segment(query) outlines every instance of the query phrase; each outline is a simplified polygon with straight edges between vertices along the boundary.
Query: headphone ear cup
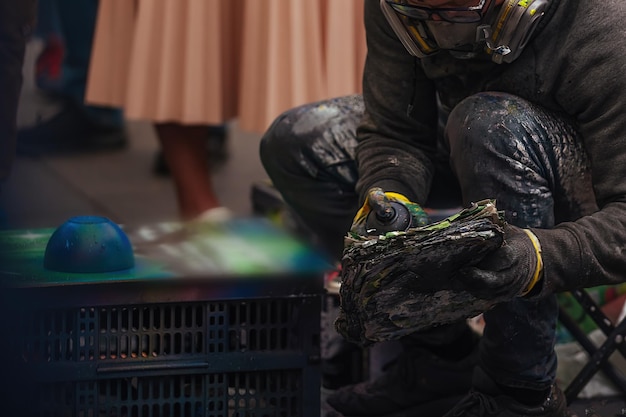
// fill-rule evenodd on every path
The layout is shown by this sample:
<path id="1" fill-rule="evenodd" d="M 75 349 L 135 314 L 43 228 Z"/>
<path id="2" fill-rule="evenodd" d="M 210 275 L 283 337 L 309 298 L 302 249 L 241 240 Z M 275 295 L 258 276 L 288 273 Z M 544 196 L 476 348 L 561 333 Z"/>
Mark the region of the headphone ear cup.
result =
<path id="1" fill-rule="evenodd" d="M 492 42 L 496 45 L 500 45 L 503 38 L 503 33 L 511 29 L 508 26 L 512 12 L 515 7 L 515 3 L 519 0 L 506 0 L 506 2 L 502 4 L 499 11 L 494 23 L 492 26 L 493 30 L 492 35 Z"/>
<path id="2" fill-rule="evenodd" d="M 503 45 L 509 48 L 511 52 L 505 55 L 497 54 L 492 54 L 492 60 L 497 63 L 505 62 L 509 63 L 515 60 L 520 55 L 532 36 L 540 21 L 544 15 L 552 0 L 533 0 L 529 1 L 511 0 L 507 0 L 501 7 L 497 17 L 492 27 L 493 29 L 491 40 L 494 45 Z"/>

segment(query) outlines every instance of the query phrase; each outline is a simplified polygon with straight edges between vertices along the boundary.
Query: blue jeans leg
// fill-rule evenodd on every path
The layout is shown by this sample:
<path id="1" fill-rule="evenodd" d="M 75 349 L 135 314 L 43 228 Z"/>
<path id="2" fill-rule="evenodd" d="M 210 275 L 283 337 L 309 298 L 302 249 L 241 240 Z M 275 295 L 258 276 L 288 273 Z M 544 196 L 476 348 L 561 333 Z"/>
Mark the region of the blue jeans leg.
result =
<path id="1" fill-rule="evenodd" d="M 121 109 L 115 108 L 86 105 L 84 101 L 90 60 L 99 2 L 98 0 L 54 0 L 62 31 L 66 50 L 62 71 L 63 82 L 62 93 L 83 109 L 93 123 L 109 127 L 123 127 L 123 114 Z"/>

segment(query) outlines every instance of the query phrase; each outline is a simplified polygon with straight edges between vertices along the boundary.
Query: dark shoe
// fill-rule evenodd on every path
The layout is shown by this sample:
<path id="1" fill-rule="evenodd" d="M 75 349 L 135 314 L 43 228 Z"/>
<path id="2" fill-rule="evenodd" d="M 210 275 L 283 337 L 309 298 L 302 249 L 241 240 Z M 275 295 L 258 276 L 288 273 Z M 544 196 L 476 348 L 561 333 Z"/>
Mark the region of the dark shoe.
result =
<path id="1" fill-rule="evenodd" d="M 155 175 L 164 177 L 170 175 L 170 171 L 162 151 L 158 150 L 155 155 L 152 170 Z"/>
<path id="2" fill-rule="evenodd" d="M 207 145 L 208 157 L 213 164 L 224 162 L 228 159 L 228 147 L 227 145 L 228 129 L 226 125 L 219 125 L 217 126 L 209 126 L 208 130 Z"/>
<path id="3" fill-rule="evenodd" d="M 251 192 L 251 198 L 253 214 L 258 216 L 267 217 L 281 227 L 283 227 L 313 244 L 316 244 L 314 234 L 285 202 L 280 192 L 274 186 L 269 179 L 253 182 Z"/>
<path id="4" fill-rule="evenodd" d="M 520 403 L 513 398 L 504 394 L 496 388 L 494 383 L 481 370 L 477 369 L 478 382 L 474 380 L 474 388 L 452 409 L 443 417 L 481 417 L 485 416 L 496 417 L 566 417 L 570 415 L 567 409 L 565 396 L 556 385 L 552 386 L 548 395 L 541 403 L 533 406 Z"/>
<path id="5" fill-rule="evenodd" d="M 19 130 L 17 136 L 17 155 L 35 156 L 59 154 L 67 154 L 113 150 L 117 150 L 126 146 L 127 142 L 126 131 L 122 128 L 97 125 L 90 120 L 85 113 L 75 105 L 68 103 L 62 110 L 50 119 L 33 127 Z"/>
<path id="6" fill-rule="evenodd" d="M 472 391 L 465 397 L 451 410 L 443 417 L 470 417 L 474 416 L 511 417 L 567 417 L 571 415 L 567 411 L 565 398 L 562 392 L 555 386 L 553 386 L 550 394 L 541 404 L 534 406 L 525 405 L 516 401 L 512 398 L 504 395 L 496 396 L 492 396 L 476 391 Z"/>
<path id="7" fill-rule="evenodd" d="M 390 364 L 383 375 L 376 380 L 343 387 L 327 397 L 327 402 L 337 411 L 346 416 L 383 416 L 387 417 L 416 416 L 424 417 L 435 416 L 439 417 L 452 408 L 470 389 L 473 369 L 477 361 L 477 347 L 470 355 L 458 361 L 445 360 L 425 350 L 417 349 L 403 352 L 395 361 Z"/>

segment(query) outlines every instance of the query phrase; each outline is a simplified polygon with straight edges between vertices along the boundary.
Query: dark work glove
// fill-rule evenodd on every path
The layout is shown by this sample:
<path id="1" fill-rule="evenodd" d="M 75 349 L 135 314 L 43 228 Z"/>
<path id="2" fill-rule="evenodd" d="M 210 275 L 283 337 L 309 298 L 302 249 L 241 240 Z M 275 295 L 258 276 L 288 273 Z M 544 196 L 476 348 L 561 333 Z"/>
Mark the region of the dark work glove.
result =
<path id="1" fill-rule="evenodd" d="M 510 225 L 505 225 L 504 244 L 494 252 L 488 255 L 475 266 L 464 268 L 459 271 L 458 278 L 470 293 L 478 298 L 497 301 L 509 300 L 515 297 L 527 295 L 542 277 L 543 262 L 541 256 L 541 248 L 538 238 L 528 229 L 524 229 Z"/>

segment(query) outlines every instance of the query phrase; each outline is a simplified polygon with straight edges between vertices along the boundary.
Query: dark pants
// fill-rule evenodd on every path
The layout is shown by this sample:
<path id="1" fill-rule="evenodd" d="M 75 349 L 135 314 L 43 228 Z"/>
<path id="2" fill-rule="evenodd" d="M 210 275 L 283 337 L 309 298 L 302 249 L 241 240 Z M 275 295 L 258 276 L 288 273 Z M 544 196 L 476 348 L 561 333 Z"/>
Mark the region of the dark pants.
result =
<path id="1" fill-rule="evenodd" d="M 99 0 L 39 0 L 39 10 L 36 36 L 43 38 L 44 44 L 52 35 L 62 39 L 65 48 L 60 77 L 58 80 L 50 80 L 43 74 L 37 74 L 38 86 L 48 92 L 53 93 L 68 100 L 83 112 L 94 124 L 105 127 L 121 128 L 124 122 L 122 109 L 117 108 L 85 105 L 85 97 L 90 60 L 99 4 Z"/>
<path id="2" fill-rule="evenodd" d="M 427 206 L 449 193 L 452 204 L 457 201 L 455 194 L 459 188 L 463 205 L 486 198 L 496 199 L 498 208 L 504 210 L 507 222 L 522 227 L 549 228 L 562 221 L 573 220 L 596 210 L 587 159 L 579 137 L 572 124 L 520 98 L 500 93 L 482 93 L 467 98 L 447 115 L 442 111 L 439 147 L 449 164 L 439 164 Z M 358 208 L 358 197 L 354 191 L 358 175 L 355 162 L 356 128 L 364 110 L 362 97 L 348 96 L 303 106 L 288 111 L 278 117 L 262 138 L 260 150 L 261 159 L 268 174 L 289 205 L 318 236 L 332 254 L 340 256 L 344 236 Z M 553 383 L 556 369 L 554 346 L 558 308 L 555 296 L 535 301 L 520 299 L 500 305 L 485 313 L 485 332 L 481 342 L 481 366 L 498 383 L 512 387 L 542 389 Z M 449 326 L 430 333 L 426 339 L 445 342 L 454 339 L 454 333 L 461 331 L 459 326 Z"/>
<path id="3" fill-rule="evenodd" d="M 0 0 L 0 183 L 9 176 L 15 154 L 16 126 L 17 109 L 22 83 L 22 70 L 26 43 L 34 28 L 36 9 L 36 0 Z"/>

